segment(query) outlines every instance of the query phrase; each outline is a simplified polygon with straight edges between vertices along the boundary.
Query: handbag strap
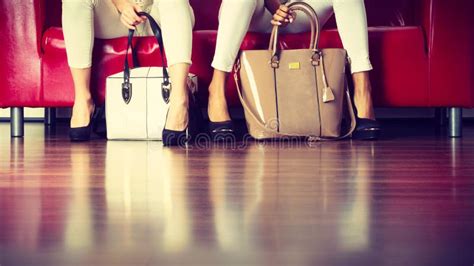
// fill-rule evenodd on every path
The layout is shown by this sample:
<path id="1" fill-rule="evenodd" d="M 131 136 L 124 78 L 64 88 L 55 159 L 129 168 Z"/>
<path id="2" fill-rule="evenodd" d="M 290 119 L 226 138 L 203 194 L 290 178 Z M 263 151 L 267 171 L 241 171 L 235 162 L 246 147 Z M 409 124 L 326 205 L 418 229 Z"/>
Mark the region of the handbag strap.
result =
<path id="1" fill-rule="evenodd" d="M 339 140 L 344 139 L 350 136 L 354 131 L 356 127 L 356 118 L 353 106 L 348 87 L 347 81 L 348 80 L 344 79 L 345 85 L 345 92 L 348 110 L 351 122 L 348 132 L 347 132 L 339 137 L 331 138 L 322 137 L 318 137 L 314 140 Z M 244 99 L 242 95 L 238 74 L 240 70 L 240 60 L 238 60 L 234 67 L 234 79 L 240 101 L 247 114 L 248 114 L 257 122 L 260 127 L 264 128 L 268 128 L 265 124 L 265 122 L 260 119 L 252 110 L 248 105 Z M 294 134 L 286 132 L 279 132 L 270 128 L 269 131 L 275 134 L 278 134 L 292 136 L 296 136 L 299 134 Z"/>
<path id="2" fill-rule="evenodd" d="M 137 51 L 134 47 L 133 44 L 133 42 L 131 42 L 129 47 L 130 47 L 132 57 L 133 67 L 133 68 L 141 66 L 140 65 L 138 58 Z"/>
<path id="3" fill-rule="evenodd" d="M 168 104 L 171 89 L 171 85 L 168 72 L 166 66 L 164 58 L 164 46 L 163 42 L 161 29 L 158 24 L 151 15 L 145 12 L 138 12 L 137 15 L 147 17 L 154 36 L 158 43 L 161 56 L 162 64 L 163 77 L 162 88 L 162 96 L 164 101 Z M 130 29 L 128 35 L 128 39 L 125 59 L 124 66 L 124 81 L 122 85 L 122 95 L 123 99 L 127 105 L 130 101 L 132 96 L 132 87 L 130 81 L 130 67 L 128 58 L 129 50 L 132 49 L 132 55 L 134 62 L 134 66 L 138 66 L 135 56 L 133 56 L 133 39 L 135 30 Z"/>
<path id="4" fill-rule="evenodd" d="M 287 4 L 289 11 L 301 11 L 309 17 L 311 29 L 311 33 L 310 44 L 309 48 L 313 50 L 313 51 L 317 51 L 320 35 L 320 22 L 317 14 L 311 6 L 303 2 L 294 2 Z M 278 51 L 278 40 L 279 30 L 280 26 L 275 25 L 272 30 L 269 43 L 269 50 L 272 50 L 272 56 L 277 55 Z"/>

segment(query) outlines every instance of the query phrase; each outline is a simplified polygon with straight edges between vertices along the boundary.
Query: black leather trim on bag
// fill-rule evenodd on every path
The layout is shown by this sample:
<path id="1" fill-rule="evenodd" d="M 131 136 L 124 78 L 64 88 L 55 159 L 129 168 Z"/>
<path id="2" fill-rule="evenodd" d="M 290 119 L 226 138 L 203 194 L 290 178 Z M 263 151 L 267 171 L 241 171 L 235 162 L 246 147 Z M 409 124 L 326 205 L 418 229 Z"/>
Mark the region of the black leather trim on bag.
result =
<path id="1" fill-rule="evenodd" d="M 136 14 L 139 16 L 145 16 L 149 22 L 150 26 L 155 37 L 158 43 L 161 56 L 163 73 L 162 94 L 163 99 L 165 103 L 168 103 L 172 86 L 169 79 L 169 76 L 164 59 L 164 48 L 161 30 L 157 22 L 153 18 L 152 16 L 145 12 L 140 12 Z M 135 30 L 129 30 L 127 47 L 124 65 L 124 81 L 122 84 L 122 98 L 127 105 L 131 100 L 132 96 L 132 85 L 130 82 L 130 68 L 128 59 L 129 49 L 132 49 L 132 56 L 134 52 L 132 44 L 134 34 Z M 133 55 L 134 67 L 138 66 L 138 62 Z"/>

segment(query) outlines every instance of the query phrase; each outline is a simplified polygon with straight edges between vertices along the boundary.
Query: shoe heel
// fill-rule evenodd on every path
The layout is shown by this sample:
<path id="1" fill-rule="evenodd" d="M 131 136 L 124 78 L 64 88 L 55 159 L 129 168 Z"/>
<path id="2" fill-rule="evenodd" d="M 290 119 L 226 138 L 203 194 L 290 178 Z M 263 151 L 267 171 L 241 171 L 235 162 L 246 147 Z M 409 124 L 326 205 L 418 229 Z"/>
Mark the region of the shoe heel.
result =
<path id="1" fill-rule="evenodd" d="M 185 129 L 184 131 L 175 131 L 171 130 L 163 129 L 162 135 L 162 139 L 163 145 L 168 147 L 171 146 L 185 146 L 188 141 L 188 136 L 187 131 L 189 130 Z"/>
<path id="2" fill-rule="evenodd" d="M 88 125 L 83 127 L 74 128 L 70 128 L 69 131 L 69 135 L 70 141 L 75 142 L 82 142 L 91 140 L 92 128 L 95 124 L 95 120 L 97 116 L 97 112 L 98 112 L 97 108 L 94 108 L 94 110 L 90 117 L 90 120 Z"/>
<path id="3" fill-rule="evenodd" d="M 72 142 L 78 142 L 89 141 L 91 137 L 91 123 L 89 123 L 89 125 L 85 127 L 74 128 L 70 128 L 69 133 L 69 137 Z"/>
<path id="4" fill-rule="evenodd" d="M 201 110 L 196 97 L 194 94 L 190 94 L 189 98 L 188 119 L 188 124 L 186 128 L 182 131 L 176 131 L 170 130 L 163 128 L 162 138 L 163 144 L 165 146 L 184 146 L 189 143 L 192 143 L 196 138 L 200 131 L 200 127 L 202 118 Z M 166 127 L 167 116 L 168 118 L 168 111 L 166 115 L 165 125 Z"/>

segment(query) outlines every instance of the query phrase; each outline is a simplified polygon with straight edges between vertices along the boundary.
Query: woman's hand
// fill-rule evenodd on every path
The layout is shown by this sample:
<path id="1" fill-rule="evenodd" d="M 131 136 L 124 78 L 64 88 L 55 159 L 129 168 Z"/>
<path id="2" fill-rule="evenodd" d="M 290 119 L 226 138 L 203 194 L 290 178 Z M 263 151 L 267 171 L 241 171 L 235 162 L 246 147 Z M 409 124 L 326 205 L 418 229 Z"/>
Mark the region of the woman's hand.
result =
<path id="1" fill-rule="evenodd" d="M 285 27 L 286 26 L 294 21 L 296 15 L 295 13 L 290 11 L 288 7 L 285 5 L 280 5 L 278 9 L 274 14 L 271 23 L 272 25 Z"/>
<path id="2" fill-rule="evenodd" d="M 142 12 L 142 10 L 138 5 L 130 3 L 129 1 L 125 0 L 116 0 L 114 1 L 113 1 L 116 7 L 121 15 L 120 19 L 122 23 L 123 24 L 128 28 L 134 30 L 136 25 L 138 25 L 142 23 L 146 20 L 146 17 L 141 17 L 137 15 L 138 12 Z"/>

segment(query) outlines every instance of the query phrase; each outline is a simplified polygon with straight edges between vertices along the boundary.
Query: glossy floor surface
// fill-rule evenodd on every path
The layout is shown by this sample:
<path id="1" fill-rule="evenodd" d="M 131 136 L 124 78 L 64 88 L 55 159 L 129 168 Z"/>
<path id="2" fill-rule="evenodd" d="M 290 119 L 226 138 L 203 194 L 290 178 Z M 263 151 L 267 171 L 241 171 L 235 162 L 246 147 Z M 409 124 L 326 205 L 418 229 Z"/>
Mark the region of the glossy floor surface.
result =
<path id="1" fill-rule="evenodd" d="M 70 144 L 65 126 L 59 125 L 55 131 L 45 131 L 42 124 L 27 123 L 25 139 L 10 139 L 8 123 L 0 124 L 0 265 L 321 265 L 474 265 L 474 123 L 465 122 L 464 139 L 452 139 L 436 134 L 431 122 L 389 122 L 385 123 L 386 136 L 378 142 L 345 141 L 308 144 L 302 143 L 242 143 L 238 147 L 165 148 L 158 142 L 124 142 L 96 140 L 88 143 Z"/>

